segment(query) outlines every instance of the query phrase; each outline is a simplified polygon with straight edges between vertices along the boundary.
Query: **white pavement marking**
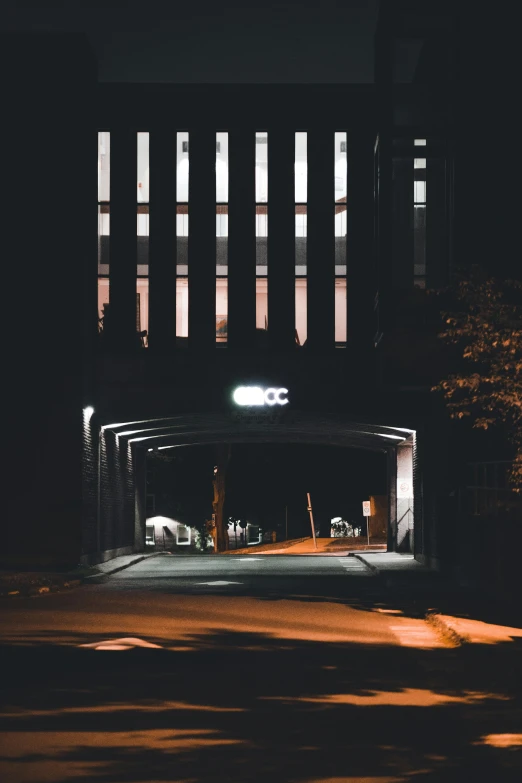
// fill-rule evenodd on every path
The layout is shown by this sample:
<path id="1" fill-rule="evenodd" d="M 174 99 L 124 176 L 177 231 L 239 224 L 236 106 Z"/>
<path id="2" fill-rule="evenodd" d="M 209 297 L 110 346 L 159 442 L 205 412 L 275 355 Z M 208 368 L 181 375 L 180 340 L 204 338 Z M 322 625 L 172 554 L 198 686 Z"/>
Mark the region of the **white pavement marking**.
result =
<path id="1" fill-rule="evenodd" d="M 227 581 L 217 580 L 219 581 L 214 581 L 197 583 L 195 584 L 202 585 L 206 585 L 221 586 L 235 584 L 243 584 L 242 582 L 232 581 Z"/>
<path id="2" fill-rule="evenodd" d="M 155 648 L 160 649 L 161 645 L 154 644 L 135 637 L 125 637 L 116 639 L 106 640 L 99 642 L 78 645 L 80 647 L 87 648 L 91 648 L 99 650 L 126 650 L 138 647 L 147 648 Z"/>
<path id="3" fill-rule="evenodd" d="M 253 557 L 246 557 L 242 558 L 232 558 L 236 561 L 244 562 L 261 561 L 263 560 L 263 558 Z"/>
<path id="4" fill-rule="evenodd" d="M 356 558 L 347 556 L 345 557 L 337 557 L 341 565 L 346 571 L 357 572 L 361 575 L 372 576 L 370 569 L 366 565 Z"/>

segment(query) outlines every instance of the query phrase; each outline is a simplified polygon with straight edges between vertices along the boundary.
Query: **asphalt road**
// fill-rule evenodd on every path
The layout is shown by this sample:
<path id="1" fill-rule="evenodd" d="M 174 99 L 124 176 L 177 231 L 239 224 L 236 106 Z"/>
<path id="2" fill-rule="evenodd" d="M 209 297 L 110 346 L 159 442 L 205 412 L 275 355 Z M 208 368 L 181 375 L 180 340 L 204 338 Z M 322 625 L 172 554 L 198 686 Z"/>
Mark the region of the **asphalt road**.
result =
<path id="1" fill-rule="evenodd" d="M 2 670 L 5 675 L 0 716 L 0 779 L 8 783 L 86 782 L 113 783 L 191 782 L 206 781 L 336 783 L 412 781 L 520 781 L 522 774 L 522 698 L 520 676 L 520 641 L 450 647 L 423 618 L 426 607 L 416 595 L 393 592 L 353 558 L 262 556 L 185 557 L 161 556 L 69 592 L 5 600 L 2 606 Z"/>
<path id="2" fill-rule="evenodd" d="M 286 589 L 297 586 L 304 588 L 310 579 L 315 583 L 318 577 L 336 581 L 345 582 L 347 577 L 373 577 L 372 571 L 357 558 L 345 556 L 297 556 L 250 554 L 246 555 L 200 556 L 162 555 L 146 559 L 107 578 L 103 577 L 93 581 L 104 582 L 107 589 L 114 590 L 141 589 L 157 591 L 175 591 L 187 588 L 206 587 L 213 589 L 220 587 L 215 582 L 228 581 L 229 590 L 236 584 L 245 591 L 258 588 L 266 589 L 278 585 L 284 585 Z"/>

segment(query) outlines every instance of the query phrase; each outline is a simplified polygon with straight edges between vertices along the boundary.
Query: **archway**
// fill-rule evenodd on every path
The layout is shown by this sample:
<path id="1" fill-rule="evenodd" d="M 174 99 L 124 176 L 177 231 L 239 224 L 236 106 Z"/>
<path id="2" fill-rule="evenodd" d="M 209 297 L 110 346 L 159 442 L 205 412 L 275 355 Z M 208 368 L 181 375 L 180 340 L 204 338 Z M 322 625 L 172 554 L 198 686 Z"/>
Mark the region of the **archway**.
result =
<path id="1" fill-rule="evenodd" d="M 385 452 L 387 461 L 388 507 L 388 550 L 415 551 L 414 528 L 422 523 L 414 509 L 414 498 L 419 479 L 414 476 L 416 433 L 413 429 L 352 420 L 337 414 L 322 414 L 305 411 L 272 409 L 255 412 L 250 408 L 245 412 L 207 412 L 135 419 L 101 424 L 98 432 L 96 534 L 84 549 L 86 562 L 105 560 L 120 554 L 144 550 L 145 544 L 145 500 L 143 490 L 147 449 L 227 443 L 298 443 L 318 445 L 331 445 Z"/>

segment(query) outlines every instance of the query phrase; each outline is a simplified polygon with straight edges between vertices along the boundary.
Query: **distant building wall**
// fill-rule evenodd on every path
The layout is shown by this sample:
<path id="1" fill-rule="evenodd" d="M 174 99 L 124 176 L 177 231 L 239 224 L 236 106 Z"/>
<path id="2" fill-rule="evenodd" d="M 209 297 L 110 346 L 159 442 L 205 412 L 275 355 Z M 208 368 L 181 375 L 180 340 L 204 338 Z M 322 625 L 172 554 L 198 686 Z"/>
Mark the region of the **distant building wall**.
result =
<path id="1" fill-rule="evenodd" d="M 386 541 L 388 529 L 388 495 L 371 496 L 370 496 L 370 502 L 371 517 L 370 526 L 370 537 L 376 539 Z"/>
<path id="2" fill-rule="evenodd" d="M 150 533 L 149 528 L 153 527 L 155 545 L 156 549 L 187 551 L 194 549 L 198 542 L 199 538 L 197 529 L 186 525 L 170 517 L 160 515 L 148 516 L 146 520 L 147 531 L 147 535 Z M 149 537 L 148 546 L 152 545 Z"/>

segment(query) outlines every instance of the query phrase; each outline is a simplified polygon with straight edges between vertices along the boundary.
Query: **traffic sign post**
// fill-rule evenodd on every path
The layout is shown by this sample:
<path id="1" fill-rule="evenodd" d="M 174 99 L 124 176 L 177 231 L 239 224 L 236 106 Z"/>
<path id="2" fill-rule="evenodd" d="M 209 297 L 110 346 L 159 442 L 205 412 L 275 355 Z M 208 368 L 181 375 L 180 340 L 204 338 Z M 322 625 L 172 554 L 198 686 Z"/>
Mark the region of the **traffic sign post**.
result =
<path id="1" fill-rule="evenodd" d="M 308 506 L 307 509 L 309 511 L 311 527 L 312 531 L 314 545 L 314 549 L 317 550 L 317 546 L 316 539 L 315 529 L 313 517 L 312 505 L 311 504 L 310 493 L 307 493 Z"/>
<path id="2" fill-rule="evenodd" d="M 370 540 L 370 529 L 371 507 L 371 503 L 368 499 L 368 501 L 363 501 L 362 505 L 363 507 L 363 515 L 367 521 L 367 541 L 369 546 Z"/>

